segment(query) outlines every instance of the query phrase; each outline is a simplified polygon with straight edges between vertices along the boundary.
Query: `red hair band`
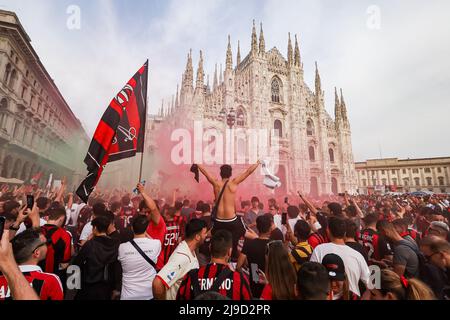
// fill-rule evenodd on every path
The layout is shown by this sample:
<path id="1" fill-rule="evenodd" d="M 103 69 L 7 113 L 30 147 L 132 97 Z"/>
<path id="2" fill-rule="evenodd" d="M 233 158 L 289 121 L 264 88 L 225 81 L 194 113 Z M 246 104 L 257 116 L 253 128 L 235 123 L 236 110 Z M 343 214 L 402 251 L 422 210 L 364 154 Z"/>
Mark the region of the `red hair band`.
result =
<path id="1" fill-rule="evenodd" d="M 409 284 L 408 280 L 402 275 L 400 278 L 400 280 L 402 284 L 402 285 L 405 289 L 408 288 Z"/>

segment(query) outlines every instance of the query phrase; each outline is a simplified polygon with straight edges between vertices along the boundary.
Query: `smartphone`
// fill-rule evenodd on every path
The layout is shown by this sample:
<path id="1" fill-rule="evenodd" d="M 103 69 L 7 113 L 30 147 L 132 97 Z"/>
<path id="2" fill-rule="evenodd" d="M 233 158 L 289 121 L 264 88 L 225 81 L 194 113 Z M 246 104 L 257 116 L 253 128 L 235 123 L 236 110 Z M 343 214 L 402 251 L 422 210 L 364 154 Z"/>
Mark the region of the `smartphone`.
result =
<path id="1" fill-rule="evenodd" d="M 287 223 L 287 213 L 282 213 L 282 218 L 281 223 L 282 225 L 286 225 Z"/>
<path id="2" fill-rule="evenodd" d="M 5 222 L 6 222 L 6 218 L 2 216 L 0 216 L 0 239 L 1 239 L 3 234 Z"/>
<path id="3" fill-rule="evenodd" d="M 27 195 L 26 197 L 27 203 L 27 207 L 28 209 L 32 209 L 34 204 L 34 196 L 32 195 Z"/>

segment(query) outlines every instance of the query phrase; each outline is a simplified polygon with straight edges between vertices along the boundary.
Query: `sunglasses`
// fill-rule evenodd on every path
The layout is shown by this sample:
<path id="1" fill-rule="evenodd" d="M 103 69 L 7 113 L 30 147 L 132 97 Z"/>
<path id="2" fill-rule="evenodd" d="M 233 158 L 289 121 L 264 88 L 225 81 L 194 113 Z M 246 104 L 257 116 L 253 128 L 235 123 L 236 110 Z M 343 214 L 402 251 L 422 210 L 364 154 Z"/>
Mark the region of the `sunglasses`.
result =
<path id="1" fill-rule="evenodd" d="M 48 239 L 47 241 L 40 243 L 37 247 L 36 245 L 36 249 L 35 247 L 32 252 L 34 252 L 41 247 L 46 246 L 48 245 L 50 241 Z"/>

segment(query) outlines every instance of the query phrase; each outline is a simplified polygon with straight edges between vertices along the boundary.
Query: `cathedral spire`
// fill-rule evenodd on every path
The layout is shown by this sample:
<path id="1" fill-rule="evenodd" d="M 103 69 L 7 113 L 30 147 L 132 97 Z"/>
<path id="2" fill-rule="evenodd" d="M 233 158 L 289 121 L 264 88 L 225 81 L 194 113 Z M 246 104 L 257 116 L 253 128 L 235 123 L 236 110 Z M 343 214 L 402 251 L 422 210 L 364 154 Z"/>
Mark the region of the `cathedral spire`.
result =
<path id="1" fill-rule="evenodd" d="M 175 110 L 174 107 L 174 102 L 175 104 L 174 99 L 174 95 L 172 95 L 172 98 L 170 110 L 170 114 L 173 114 Z"/>
<path id="2" fill-rule="evenodd" d="M 255 55 L 258 51 L 258 41 L 257 37 L 255 24 L 255 20 L 253 20 L 252 38 L 251 43 L 251 51 L 252 55 Z"/>
<path id="3" fill-rule="evenodd" d="M 164 99 L 162 99 L 162 102 L 161 107 L 159 111 L 159 116 L 162 117 L 164 116 L 163 111 L 164 113 Z"/>
<path id="4" fill-rule="evenodd" d="M 337 92 L 337 88 L 335 86 L 335 120 L 337 120 L 341 118 L 340 105 L 339 97 Z"/>
<path id="5" fill-rule="evenodd" d="M 262 55 L 265 53 L 265 41 L 263 31 L 262 22 L 260 25 L 260 30 L 259 47 L 259 54 Z"/>
<path id="6" fill-rule="evenodd" d="M 300 67 L 301 65 L 300 60 L 300 52 L 297 37 L 297 35 L 295 35 L 295 42 L 294 59 L 294 65 Z"/>
<path id="7" fill-rule="evenodd" d="M 315 73 L 315 88 L 316 92 L 315 93 L 317 97 L 322 94 L 321 85 L 321 80 L 318 69 L 317 60 L 315 63 L 316 68 Z"/>
<path id="8" fill-rule="evenodd" d="M 293 52 L 291 40 L 290 33 L 288 33 L 288 65 L 291 66 L 293 61 Z"/>
<path id="9" fill-rule="evenodd" d="M 175 102 L 175 106 L 176 108 L 179 107 L 179 85 L 177 84 L 176 98 Z"/>
<path id="10" fill-rule="evenodd" d="M 208 73 L 207 78 L 207 86 L 206 84 L 207 92 L 211 91 L 210 90 L 210 77 Z"/>
<path id="11" fill-rule="evenodd" d="M 193 80 L 193 75 L 192 56 L 192 50 L 191 48 L 189 54 L 188 52 L 186 68 L 184 75 L 184 86 L 192 86 Z"/>
<path id="12" fill-rule="evenodd" d="M 238 67 L 241 62 L 241 58 L 240 47 L 240 42 L 238 41 L 237 56 L 237 60 L 236 62 Z"/>
<path id="13" fill-rule="evenodd" d="M 345 120 L 343 121 L 347 121 L 347 111 L 346 106 L 343 95 L 343 91 L 341 87 L 340 91 L 341 97 L 341 108 L 342 118 Z"/>
<path id="14" fill-rule="evenodd" d="M 228 35 L 228 43 L 226 57 L 226 70 L 232 70 L 233 68 L 232 57 L 231 44 L 230 35 Z"/>
<path id="15" fill-rule="evenodd" d="M 198 88 L 202 88 L 204 84 L 204 78 L 203 61 L 203 57 L 202 50 L 200 50 L 200 56 L 199 63 L 197 71 L 197 75 L 196 86 Z"/>
<path id="16" fill-rule="evenodd" d="M 213 82 L 213 89 L 214 91 L 217 87 L 218 83 L 217 66 L 217 62 L 215 65 L 214 77 Z"/>
<path id="17" fill-rule="evenodd" d="M 220 85 L 223 81 L 223 71 L 222 64 L 220 64 L 220 70 L 219 79 L 219 83 Z"/>

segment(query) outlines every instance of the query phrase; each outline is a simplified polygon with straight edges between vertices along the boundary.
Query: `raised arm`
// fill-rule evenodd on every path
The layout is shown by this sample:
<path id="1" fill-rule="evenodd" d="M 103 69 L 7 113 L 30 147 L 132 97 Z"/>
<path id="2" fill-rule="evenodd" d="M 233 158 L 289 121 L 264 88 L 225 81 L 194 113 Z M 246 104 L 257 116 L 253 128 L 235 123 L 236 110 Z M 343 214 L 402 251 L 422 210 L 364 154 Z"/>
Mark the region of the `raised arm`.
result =
<path id="1" fill-rule="evenodd" d="M 316 208 L 310 203 L 308 199 L 306 199 L 298 190 L 298 194 L 300 198 L 306 205 L 314 216 L 317 215 L 317 211 L 318 212 Z"/>
<path id="2" fill-rule="evenodd" d="M 158 225 L 160 221 L 161 215 L 154 201 L 150 196 L 146 194 L 144 186 L 140 183 L 138 183 L 137 188 L 140 194 L 141 194 L 146 205 L 149 209 L 151 213 L 150 214 L 150 218 L 152 222 L 156 225 Z"/>
<path id="3" fill-rule="evenodd" d="M 246 179 L 257 169 L 260 164 L 260 162 L 258 159 L 257 163 L 256 163 L 251 166 L 245 171 L 240 175 L 233 180 L 235 182 L 233 183 L 239 184 L 243 182 Z"/>
<path id="4" fill-rule="evenodd" d="M 206 178 L 212 185 L 216 185 L 217 184 L 217 180 L 211 176 L 208 172 L 203 166 L 204 165 L 197 165 L 199 170 Z"/>

